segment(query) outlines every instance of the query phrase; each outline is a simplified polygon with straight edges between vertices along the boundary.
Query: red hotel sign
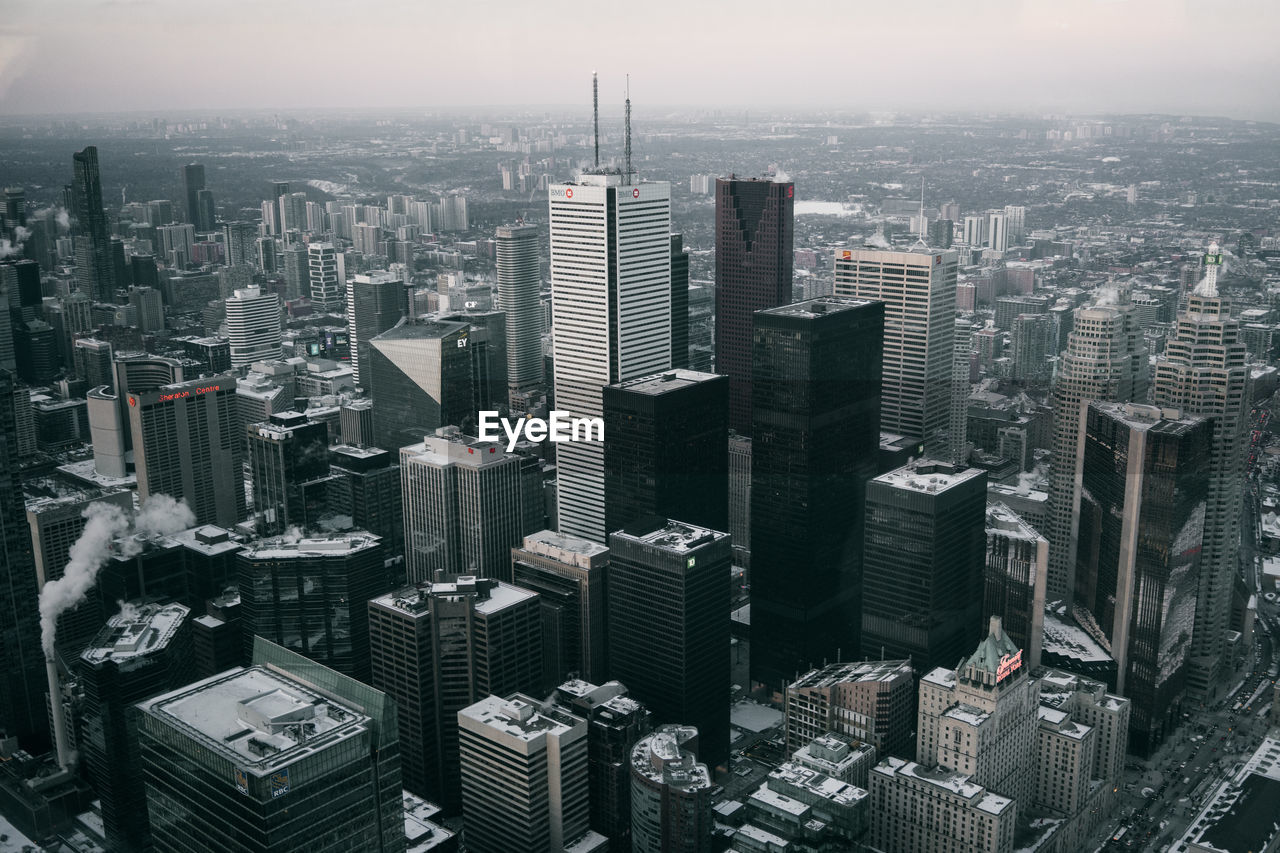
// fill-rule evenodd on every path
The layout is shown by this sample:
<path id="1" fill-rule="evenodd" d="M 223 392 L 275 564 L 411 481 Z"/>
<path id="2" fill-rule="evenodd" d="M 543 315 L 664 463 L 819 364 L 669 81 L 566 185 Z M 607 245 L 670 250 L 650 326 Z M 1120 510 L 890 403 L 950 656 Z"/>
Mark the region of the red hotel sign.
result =
<path id="1" fill-rule="evenodd" d="M 192 391 L 188 390 L 184 390 L 176 393 L 158 395 L 158 400 L 162 402 L 175 400 L 185 398 L 192 395 Z M 198 396 L 204 394 L 219 391 L 220 385 L 210 385 L 208 386 L 202 386 L 194 389 L 194 394 Z"/>
<path id="2" fill-rule="evenodd" d="M 1002 656 L 997 669 L 996 677 L 998 683 L 1020 668 L 1022 664 L 1022 651 L 1020 648 L 1017 653 L 1011 655 L 1007 654 Z"/>

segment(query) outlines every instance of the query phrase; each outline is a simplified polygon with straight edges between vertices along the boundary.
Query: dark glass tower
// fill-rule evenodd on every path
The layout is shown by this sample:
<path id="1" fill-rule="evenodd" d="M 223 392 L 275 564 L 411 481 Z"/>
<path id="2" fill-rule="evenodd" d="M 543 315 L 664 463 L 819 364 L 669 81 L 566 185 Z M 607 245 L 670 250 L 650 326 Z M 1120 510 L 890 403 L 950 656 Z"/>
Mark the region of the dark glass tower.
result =
<path id="1" fill-rule="evenodd" d="M 33 557 L 31 530 L 27 522 L 20 474 L 18 469 L 17 428 L 13 405 L 0 405 L 0 535 L 4 550 L 0 557 L 0 719 L 0 730 L 11 736 L 16 736 L 25 747 L 36 752 L 49 743 L 49 727 L 44 698 L 47 685 L 40 643 L 37 576 Z M 0 370 L 0 400 L 10 401 L 13 396 L 13 375 Z"/>
<path id="2" fill-rule="evenodd" d="M 612 533 L 638 519 L 652 515 L 679 519 L 716 530 L 728 530 L 728 457 L 727 430 L 728 377 L 685 370 L 674 370 L 604 387 L 606 529 Z"/>
<path id="3" fill-rule="evenodd" d="M 671 367 L 676 368 L 689 368 L 689 252 L 683 248 L 682 234 L 671 234 Z"/>
<path id="4" fill-rule="evenodd" d="M 730 427 L 744 435 L 752 430 L 752 313 L 790 303 L 792 292 L 794 183 L 758 179 L 743 180 L 731 178 L 716 181 L 716 312 L 715 335 L 716 371 L 730 377 Z"/>
<path id="5" fill-rule="evenodd" d="M 652 710 L 654 722 L 695 725 L 701 734 L 699 756 L 710 768 L 729 762 L 729 695 L 730 671 L 729 574 L 731 563 L 729 535 L 659 517 L 608 536 L 612 557 L 609 573 L 609 654 L 611 675 L 626 684 L 634 697 Z"/>
<path id="6" fill-rule="evenodd" d="M 183 197 L 185 201 L 185 221 L 195 225 L 197 231 L 204 230 L 201 225 L 199 192 L 205 189 L 205 171 L 203 165 L 194 163 L 182 166 Z"/>
<path id="7" fill-rule="evenodd" d="M 1076 575 L 1076 603 L 1089 612 L 1095 625 L 1107 638 L 1118 669 L 1115 691 L 1131 699 L 1130 751 L 1148 756 L 1177 725 L 1185 695 L 1195 622 L 1213 447 L 1213 419 L 1183 415 L 1178 410 L 1134 404 L 1091 402 L 1083 414 L 1083 451 L 1077 464 L 1079 523 Z"/>
<path id="8" fill-rule="evenodd" d="M 76 239 L 77 280 L 81 291 L 96 301 L 110 302 L 114 299 L 115 283 L 109 229 L 103 206 L 97 149 L 92 145 L 73 155 L 74 177 L 71 187 L 72 212 L 75 218 L 73 233 Z"/>
<path id="9" fill-rule="evenodd" d="M 247 432 L 251 477 L 259 532 L 264 535 L 278 535 L 293 525 L 305 529 L 316 524 L 322 511 L 326 509 L 330 471 L 328 429 L 324 422 L 310 420 L 304 413 L 290 411 L 272 415 L 267 422 L 248 425 Z"/>
<path id="10" fill-rule="evenodd" d="M 884 303 L 849 298 L 827 297 L 758 312 L 754 319 L 751 500 L 752 608 L 751 679 L 777 689 L 825 660 L 858 659 L 864 485 L 877 471 Z"/>
<path id="11" fill-rule="evenodd" d="M 441 426 L 461 424 L 463 419 L 475 413 L 469 324 L 456 322 L 428 322 L 419 324 L 400 324 L 370 340 L 368 379 L 362 369 L 362 382 L 367 382 L 374 402 L 375 439 L 378 446 L 392 451 L 417 442 Z"/>
<path id="12" fill-rule="evenodd" d="M 190 682 L 195 674 L 188 607 L 181 605 L 128 605 L 110 619 L 79 658 L 79 672 L 85 695 L 81 742 L 86 766 L 99 799 L 106 838 L 110 849 L 133 853 L 152 849 L 151 837 L 133 705 Z"/>
<path id="13" fill-rule="evenodd" d="M 862 655 L 874 659 L 910 659 L 917 676 L 940 666 L 952 666 L 981 640 L 985 549 L 986 472 L 923 459 L 870 480 L 866 490 L 866 522 L 863 573 Z"/>

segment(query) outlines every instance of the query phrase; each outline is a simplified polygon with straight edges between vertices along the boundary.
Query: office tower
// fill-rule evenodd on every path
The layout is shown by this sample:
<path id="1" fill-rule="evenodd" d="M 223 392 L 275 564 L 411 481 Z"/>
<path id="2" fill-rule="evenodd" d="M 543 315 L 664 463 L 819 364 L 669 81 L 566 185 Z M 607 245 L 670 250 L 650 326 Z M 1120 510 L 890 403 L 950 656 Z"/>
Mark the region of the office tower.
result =
<path id="1" fill-rule="evenodd" d="M 440 427 L 461 424 L 464 418 L 475 415 L 472 381 L 472 354 L 468 344 L 470 324 L 455 322 L 430 321 L 416 324 L 401 323 L 370 340 L 368 375 L 361 380 L 367 382 L 374 402 L 375 444 L 392 451 L 416 441 Z"/>
<path id="2" fill-rule="evenodd" d="M 235 290 L 232 296 L 225 300 L 227 333 L 230 343 L 231 360 L 233 368 L 241 368 L 258 361 L 281 358 L 282 352 L 281 306 L 279 296 L 273 292 L 264 292 L 256 286 Z"/>
<path id="3" fill-rule="evenodd" d="M 1225 643 L 1229 627 L 1230 602 L 1239 546 L 1242 493 L 1243 434 L 1246 422 L 1247 388 L 1246 346 L 1240 339 L 1240 321 L 1230 315 L 1230 302 L 1217 293 L 1217 276 L 1222 257 L 1213 244 L 1205 258 L 1205 279 L 1188 294 L 1186 311 L 1178 315 L 1175 336 L 1167 342 L 1164 355 L 1156 357 L 1152 399 L 1157 405 L 1175 407 L 1189 414 L 1214 417 L 1213 453 L 1195 627 L 1187 685 L 1192 696 L 1202 697 L 1216 693 L 1215 684 L 1227 659 Z"/>
<path id="4" fill-rule="evenodd" d="M 165 327 L 162 295 L 158 289 L 147 287 L 139 287 L 131 286 L 128 291 L 128 301 L 136 313 L 138 331 L 144 333 L 163 331 Z"/>
<path id="5" fill-rule="evenodd" d="M 728 443 L 728 527 L 735 554 L 735 564 L 749 565 L 751 534 L 750 522 L 751 514 L 751 438 L 730 432 Z"/>
<path id="6" fill-rule="evenodd" d="M 1025 224 L 1026 206 L 1006 205 L 1004 209 L 1003 214 L 1008 233 L 1008 240 L 1011 245 L 1022 245 L 1026 233 Z"/>
<path id="7" fill-rule="evenodd" d="M 636 181 L 631 174 L 584 174 L 577 184 L 554 184 L 549 188 L 554 386 L 556 405 L 574 418 L 601 418 L 604 386 L 667 369 L 670 356 L 670 184 Z M 601 442 L 568 442 L 557 446 L 559 524 L 561 532 L 599 542 L 605 542 L 604 448 Z"/>
<path id="8" fill-rule="evenodd" d="M 382 538 L 388 558 L 402 556 L 404 548 L 401 477 L 396 455 L 386 450 L 341 444 L 330 447 L 330 469 L 332 476 L 328 481 L 327 503 L 331 512 L 351 516 L 354 526 L 368 531 Z M 400 562 L 399 574 L 403 574 L 404 568 Z"/>
<path id="9" fill-rule="evenodd" d="M 656 723 L 681 722 L 696 726 L 701 734 L 699 755 L 711 768 L 727 763 L 729 748 L 728 693 L 729 681 L 729 570 L 731 565 L 729 537 L 724 533 L 664 519 L 653 520 L 609 535 L 611 554 L 608 583 L 609 642 L 609 671 L 652 711 Z"/>
<path id="10" fill-rule="evenodd" d="M 80 740 L 85 764 L 99 800 L 106 839 L 111 850 L 140 851 L 151 849 L 151 833 L 133 706 L 137 703 L 190 682 L 193 677 L 190 609 L 180 604 L 129 604 L 111 618 L 79 657 L 79 681 L 86 694 Z"/>
<path id="11" fill-rule="evenodd" d="M 692 742 L 701 744 L 697 727 L 678 725 L 663 725 L 636 743 L 631 754 L 631 813 L 632 849 L 636 853 L 711 853 L 714 824 L 712 808 L 713 783 L 707 766 L 685 745 Z"/>
<path id="12" fill-rule="evenodd" d="M 73 232 L 76 242 L 76 272 L 80 291 L 96 301 L 114 302 L 115 280 L 111 254 L 109 225 L 103 207 L 97 147 L 89 146 L 73 155 L 74 177 L 71 187 L 71 206 L 74 219 Z"/>
<path id="13" fill-rule="evenodd" d="M 201 232 L 209 229 L 202 224 L 198 193 L 205 188 L 205 171 L 203 165 L 192 163 L 182 167 L 183 194 L 185 201 L 185 221 L 195 226 Z"/>
<path id="14" fill-rule="evenodd" d="M 986 244 L 988 219 L 984 216 L 980 215 L 966 215 L 963 220 L 963 241 L 969 248 L 974 249 L 980 248 Z"/>
<path id="15" fill-rule="evenodd" d="M 265 274 L 277 273 L 279 264 L 277 257 L 274 239 L 267 237 L 259 237 L 254 242 L 254 261 L 251 263 Z"/>
<path id="16" fill-rule="evenodd" d="M 543 674 L 545 684 L 558 684 L 571 677 L 599 683 L 604 681 L 607 670 L 606 647 L 606 589 L 610 552 L 604 545 L 544 529 L 525 536 L 522 545 L 511 549 L 513 583 L 519 587 L 538 593 L 543 627 Z"/>
<path id="17" fill-rule="evenodd" d="M 3 474 L 0 492 L 0 533 L 3 537 L 3 554 L 0 558 L 0 674 L 0 730 L 36 751 L 49 742 L 45 700 L 46 680 L 40 643 L 37 578 L 33 560 L 31 535 L 27 525 L 17 450 L 17 428 L 13 406 L 0 404 L 0 470 Z M 12 399 L 14 391 L 12 374 L 0 370 L 0 400 Z"/>
<path id="18" fill-rule="evenodd" d="M 454 582 L 416 585 L 368 601 L 372 679 L 371 684 L 394 699 L 398 707 L 405 787 L 440 804 L 451 816 L 461 810 L 457 712 L 492 692 L 536 691 L 542 681 L 541 628 L 538 595 L 491 579 L 460 577 Z"/>
<path id="19" fill-rule="evenodd" d="M 598 686 L 582 680 L 569 680 L 555 689 L 556 702 L 588 720 L 588 776 L 591 793 L 590 825 L 593 830 L 608 839 L 610 850 L 631 850 L 631 755 L 633 746 L 652 729 L 650 712 L 639 702 L 629 697 L 627 688 L 619 682 L 611 681 Z"/>
<path id="20" fill-rule="evenodd" d="M 394 741 L 394 708 L 381 709 L 386 698 L 361 685 L 359 704 L 340 692 L 358 693 L 336 674 L 316 668 L 296 677 L 276 664 L 263 664 L 222 673 L 141 703 L 138 718 L 140 747 L 156 853 L 219 853 L 230 850 L 280 853 L 352 848 L 387 853 L 404 850 L 403 813 L 399 796 L 399 769 Z"/>
<path id="21" fill-rule="evenodd" d="M 683 248 L 682 234 L 671 234 L 671 368 L 689 368 L 689 252 Z"/>
<path id="22" fill-rule="evenodd" d="M 257 251 L 258 228 L 255 223 L 246 221 L 224 222 L 223 227 L 224 240 L 226 248 L 226 261 L 228 266 L 259 266 Z"/>
<path id="23" fill-rule="evenodd" d="M 407 313 L 407 294 L 402 276 L 386 271 L 373 271 L 366 274 L 356 274 L 346 284 L 346 305 L 349 342 L 354 381 L 359 385 L 362 381 L 360 369 L 362 359 L 367 366 L 371 339 L 395 326 Z"/>
<path id="24" fill-rule="evenodd" d="M 343 308 L 344 285 L 339 279 L 338 266 L 335 249 L 333 243 L 312 243 L 307 246 L 309 277 L 309 293 L 315 309 L 320 312 L 340 312 Z"/>
<path id="25" fill-rule="evenodd" d="M 1040 666 L 1047 575 L 1048 543 L 1033 527 L 1003 503 L 995 502 L 986 507 L 986 549 L 982 619 L 986 623 L 993 616 L 1001 617 L 1003 628 L 1016 646 L 1025 651 L 1029 666 L 1033 668 Z"/>
<path id="26" fill-rule="evenodd" d="M 43 312 L 40 267 L 36 261 L 27 259 L 14 260 L 8 259 L 0 261 L 0 287 L 7 296 L 7 307 L 12 314 L 24 321 L 42 319 Z"/>
<path id="27" fill-rule="evenodd" d="M 1067 347 L 1059 359 L 1052 399 L 1054 430 L 1046 537 L 1050 544 L 1047 598 L 1073 603 L 1078 517 L 1073 506 L 1081 408 L 1086 401 L 1144 401 L 1147 395 L 1149 372 L 1145 342 L 1125 289 L 1107 287 L 1093 305 L 1076 309 Z"/>
<path id="28" fill-rule="evenodd" d="M 835 263 L 835 294 L 885 302 L 880 430 L 933 442 L 946 427 L 949 421 L 955 322 L 955 303 L 958 256 L 954 251 L 935 251 L 922 248 L 898 251 L 863 248 L 837 251 Z"/>
<path id="29" fill-rule="evenodd" d="M 788 685 L 785 700 L 785 752 L 789 755 L 827 732 L 834 732 L 873 745 L 878 755 L 905 754 L 912 744 L 915 683 L 911 662 L 907 660 L 879 661 L 853 663 L 832 663 L 810 671 Z"/>
<path id="30" fill-rule="evenodd" d="M 509 397 L 513 401 L 521 394 L 537 389 L 544 384 L 543 360 L 541 344 L 543 310 L 540 298 L 541 274 L 538 252 L 538 229 L 536 225 L 499 226 L 496 236 L 497 289 L 502 308 L 506 315 L 507 351 L 507 373 Z"/>
<path id="31" fill-rule="evenodd" d="M 994 251 L 1003 253 L 1008 250 L 1009 240 L 1007 221 L 1004 213 L 993 213 L 989 215 L 987 230 L 987 237 L 990 248 Z"/>
<path id="32" fill-rule="evenodd" d="M 442 196 L 439 203 L 440 217 L 439 229 L 447 232 L 465 231 L 469 228 L 468 205 L 466 196 L 457 194 Z"/>
<path id="33" fill-rule="evenodd" d="M 954 241 L 955 222 L 951 219 L 938 219 L 929 223 L 928 230 L 928 244 L 944 250 L 952 248 Z"/>
<path id="34" fill-rule="evenodd" d="M 17 375 L 32 386 L 51 383 L 56 379 L 60 366 L 58 346 L 52 326 L 40 320 L 12 324 Z"/>
<path id="35" fill-rule="evenodd" d="M 288 411 L 271 415 L 267 421 L 248 425 L 247 430 L 249 462 L 258 532 L 262 535 L 279 535 L 292 526 L 306 530 L 316 525 L 326 507 L 330 473 L 328 429 L 324 422 L 311 420 L 305 413 Z"/>
<path id="36" fill-rule="evenodd" d="M 676 369 L 607 386 L 603 390 L 605 436 L 604 472 L 606 529 L 614 532 L 641 518 L 657 515 L 723 531 L 728 529 L 728 448 L 726 444 L 730 378 L 681 369 Z"/>
<path id="37" fill-rule="evenodd" d="M 283 269 L 286 287 L 285 296 L 286 300 L 294 300 L 311 295 L 309 258 L 307 248 L 300 245 L 292 245 L 284 248 L 281 253 L 283 257 Z"/>
<path id="38" fill-rule="evenodd" d="M 1020 314 L 1013 319 L 1011 336 L 1012 346 L 1012 377 L 1016 382 L 1045 384 L 1052 376 L 1052 365 L 1050 358 L 1057 354 L 1053 349 L 1056 337 L 1053 321 L 1047 314 Z"/>
<path id="39" fill-rule="evenodd" d="M 956 318 L 955 323 L 948 429 L 949 457 L 954 464 L 963 464 L 967 462 L 970 448 L 967 431 L 969 397 L 972 390 L 970 379 L 971 368 L 973 324 L 967 320 Z"/>
<path id="40" fill-rule="evenodd" d="M 999 298 L 995 300 L 994 322 L 997 328 L 1007 331 L 1012 330 L 1014 319 L 1021 314 L 1047 315 L 1051 302 L 1050 297 L 1029 295 L 1014 295 Z"/>
<path id="41" fill-rule="evenodd" d="M 375 256 L 384 254 L 380 249 L 380 244 L 383 232 L 379 226 L 362 223 L 352 224 L 352 243 L 355 250 L 367 256 Z"/>
<path id="42" fill-rule="evenodd" d="M 214 231 L 216 227 L 216 212 L 214 199 L 212 191 L 207 189 L 201 189 L 196 194 L 196 220 L 194 224 L 197 231 L 206 233 Z"/>
<path id="43" fill-rule="evenodd" d="M 370 674 L 369 599 L 387 592 L 384 550 L 379 538 L 361 530 L 302 538 L 291 535 L 256 540 L 236 555 L 246 653 L 250 652 L 255 634 L 338 672 L 369 684 Z"/>
<path id="44" fill-rule="evenodd" d="M 865 546 L 863 572 L 862 647 L 865 657 L 910 658 L 917 674 L 959 659 L 980 634 L 983 593 L 984 538 L 987 472 L 923 459 L 871 480 L 867 487 Z"/>
<path id="45" fill-rule="evenodd" d="M 1117 665 L 1116 691 L 1132 700 L 1130 748 L 1143 756 L 1151 753 L 1177 725 L 1186 693 L 1186 679 L 1196 617 L 1202 558 L 1201 552 L 1210 487 L 1214 429 L 1211 419 L 1181 414 L 1178 410 L 1137 404 L 1090 402 L 1081 412 L 1081 447 L 1075 476 L 1079 520 L 1075 599 L 1086 612 Z"/>
<path id="46" fill-rule="evenodd" d="M 751 678 L 777 692 L 798 673 L 824 661 L 858 657 L 863 502 L 867 480 L 876 474 L 879 449 L 882 339 L 885 307 L 882 303 L 836 297 L 825 297 L 756 313 L 754 320 L 751 492 L 752 619 Z"/>
<path id="47" fill-rule="evenodd" d="M 156 227 L 155 232 L 155 248 L 166 264 L 180 270 L 185 268 L 192 262 L 195 251 L 195 235 L 194 226 L 187 224 L 173 224 Z"/>
<path id="48" fill-rule="evenodd" d="M 129 427 L 135 459 L 139 498 L 144 501 L 152 494 L 167 494 L 188 504 L 199 524 L 217 524 L 230 529 L 245 516 L 245 494 L 243 486 L 241 427 L 234 410 L 234 375 L 225 374 L 191 381 L 162 385 L 154 390 L 138 391 L 118 386 L 118 394 L 127 399 Z"/>
<path id="49" fill-rule="evenodd" d="M 474 307 L 458 312 L 438 314 L 438 320 L 442 322 L 467 322 L 470 326 L 467 347 L 471 351 L 472 371 L 473 404 L 478 411 L 497 411 L 508 403 L 506 315 L 503 311 L 486 310 L 481 307 Z M 468 300 L 465 304 L 472 305 L 475 300 Z"/>
<path id="50" fill-rule="evenodd" d="M 586 721 L 562 708 L 516 692 L 505 699 L 493 694 L 458 712 L 463 805 L 468 850 L 477 853 L 508 853 L 515 850 L 543 853 L 602 851 L 608 848 L 608 840 L 589 830 L 588 747 Z"/>
<path id="51" fill-rule="evenodd" d="M 518 546 L 531 527 L 535 507 L 541 506 L 541 477 L 535 458 L 508 451 L 501 443 L 481 442 L 454 430 L 444 430 L 400 449 L 407 577 L 412 582 L 447 580 L 456 575 L 473 575 L 511 581 L 511 548 Z"/>
<path id="52" fill-rule="evenodd" d="M 5 187 L 4 192 L 4 205 L 3 228 L 8 231 L 12 231 L 20 226 L 25 227 L 27 223 L 25 204 L 25 189 L 21 187 Z"/>
<path id="53" fill-rule="evenodd" d="M 307 228 L 306 206 L 307 200 L 305 192 L 293 192 L 280 196 L 277 200 L 280 214 L 279 218 L 280 234 L 286 234 L 290 231 L 304 232 Z"/>
<path id="54" fill-rule="evenodd" d="M 750 435 L 752 427 L 753 313 L 791 302 L 794 230 L 794 183 L 760 179 L 730 179 L 716 179 L 716 243 L 715 336 L 716 372 L 730 376 L 730 426 L 739 434 Z"/>

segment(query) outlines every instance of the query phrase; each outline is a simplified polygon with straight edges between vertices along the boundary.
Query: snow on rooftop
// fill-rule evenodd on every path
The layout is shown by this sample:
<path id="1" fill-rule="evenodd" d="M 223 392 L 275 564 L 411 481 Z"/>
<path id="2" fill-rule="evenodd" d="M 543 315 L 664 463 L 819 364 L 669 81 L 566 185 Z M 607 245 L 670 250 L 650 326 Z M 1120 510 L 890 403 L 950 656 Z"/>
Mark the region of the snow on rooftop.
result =
<path id="1" fill-rule="evenodd" d="M 585 722 L 581 719 L 561 709 L 548 705 L 537 705 L 532 699 L 517 694 L 509 700 L 493 695 L 484 698 L 459 712 L 459 717 L 465 717 L 486 727 L 530 744 L 534 744 L 543 740 L 547 734 L 560 736 L 569 733 L 575 725 Z"/>
<path id="2" fill-rule="evenodd" d="M 790 686 L 794 689 L 799 688 L 827 687 L 846 682 L 884 682 L 912 674 L 910 662 L 902 659 L 892 661 L 869 661 L 831 664 L 811 671 L 802 676 Z"/>
<path id="3" fill-rule="evenodd" d="M 94 664 L 110 660 L 118 662 L 147 655 L 165 648 L 191 611 L 183 605 L 174 603 L 166 605 L 148 604 L 137 606 L 126 604 L 120 612 L 110 617 L 89 646 L 81 654 L 82 660 Z"/>
<path id="4" fill-rule="evenodd" d="M 732 725 L 755 733 L 759 733 L 780 726 L 786 718 L 783 713 L 770 707 L 755 702 L 748 699 L 741 699 L 732 706 L 730 718 Z"/>
<path id="5" fill-rule="evenodd" d="M 941 493 L 986 474 L 981 468 L 966 468 L 928 459 L 916 461 L 875 478 L 873 482 L 884 484 L 900 489 L 929 494 Z"/>
<path id="6" fill-rule="evenodd" d="M 272 537 L 256 541 L 246 548 L 245 555 L 252 559 L 284 559 L 311 556 L 344 556 L 375 547 L 381 541 L 379 536 L 363 531 L 355 531 L 321 537 L 310 537 L 297 539 L 287 536 Z"/>

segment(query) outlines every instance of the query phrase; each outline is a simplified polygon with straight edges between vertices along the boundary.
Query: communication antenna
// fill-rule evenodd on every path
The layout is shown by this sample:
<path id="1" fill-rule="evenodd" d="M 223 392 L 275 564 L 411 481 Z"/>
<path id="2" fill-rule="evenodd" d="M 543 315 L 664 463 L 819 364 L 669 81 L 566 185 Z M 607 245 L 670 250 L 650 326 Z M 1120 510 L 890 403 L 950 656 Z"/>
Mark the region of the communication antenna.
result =
<path id="1" fill-rule="evenodd" d="M 598 105 L 598 77 L 597 72 L 593 70 L 593 93 L 594 159 L 595 167 L 598 171 L 599 165 L 599 128 Z"/>
<path id="2" fill-rule="evenodd" d="M 625 178 L 624 183 L 631 184 L 632 164 L 631 131 L 631 102 L 629 96 L 629 74 L 626 74 L 626 83 L 625 118 L 624 130 L 625 138 L 624 154 L 625 162 Z"/>
<path id="3" fill-rule="evenodd" d="M 926 229 L 924 211 L 924 201 L 925 181 L 922 175 L 921 184 L 921 190 L 919 210 L 919 214 L 918 237 L 917 244 L 927 248 L 928 245 L 925 238 L 926 233 Z"/>

